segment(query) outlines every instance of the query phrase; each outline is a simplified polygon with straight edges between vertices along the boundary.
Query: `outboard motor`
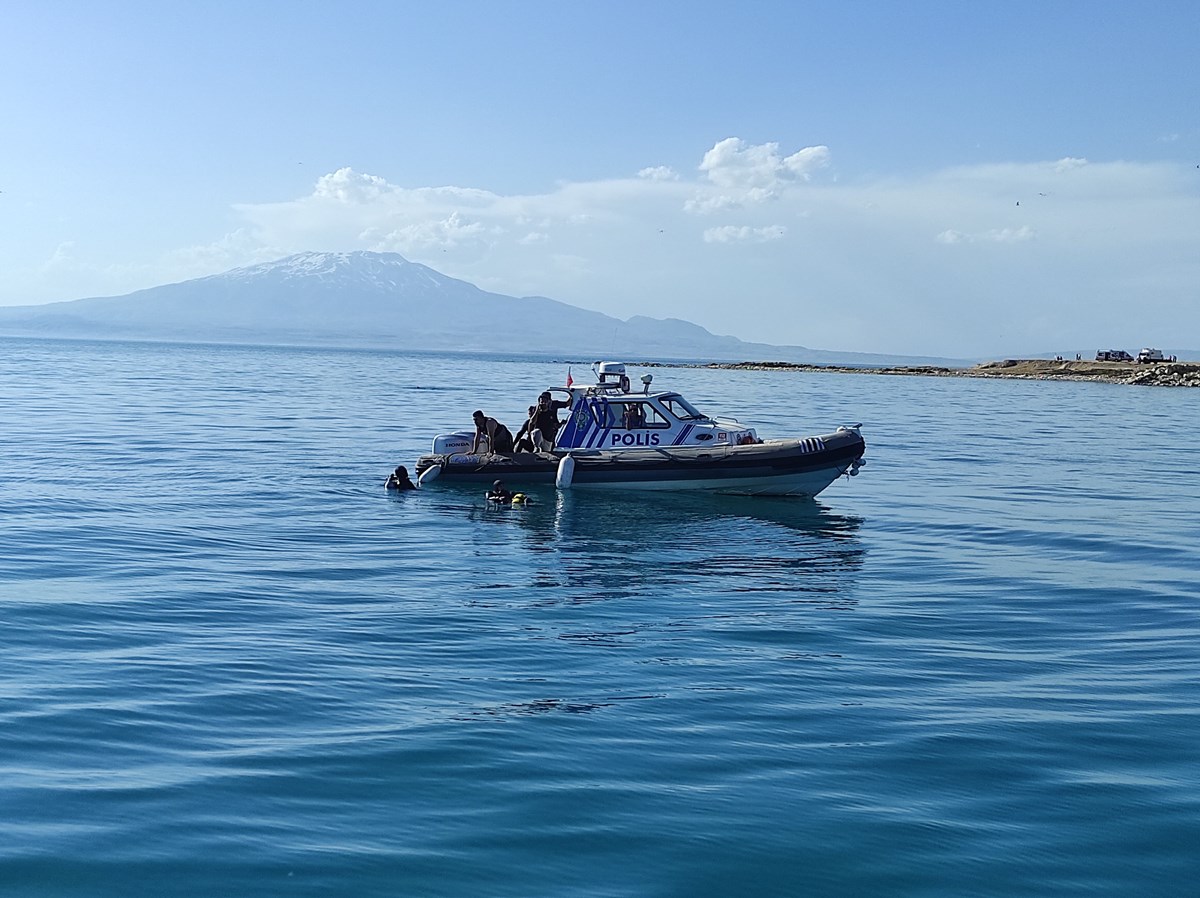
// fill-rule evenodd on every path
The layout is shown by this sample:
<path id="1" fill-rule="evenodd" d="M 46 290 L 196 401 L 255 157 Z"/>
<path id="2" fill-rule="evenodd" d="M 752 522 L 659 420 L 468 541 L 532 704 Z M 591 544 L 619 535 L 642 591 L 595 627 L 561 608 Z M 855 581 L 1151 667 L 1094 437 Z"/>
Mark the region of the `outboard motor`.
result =
<path id="1" fill-rule="evenodd" d="M 470 452 L 474 441 L 474 433 L 465 431 L 435 436 L 432 447 L 432 453 L 436 455 L 442 455 L 465 454 Z"/>

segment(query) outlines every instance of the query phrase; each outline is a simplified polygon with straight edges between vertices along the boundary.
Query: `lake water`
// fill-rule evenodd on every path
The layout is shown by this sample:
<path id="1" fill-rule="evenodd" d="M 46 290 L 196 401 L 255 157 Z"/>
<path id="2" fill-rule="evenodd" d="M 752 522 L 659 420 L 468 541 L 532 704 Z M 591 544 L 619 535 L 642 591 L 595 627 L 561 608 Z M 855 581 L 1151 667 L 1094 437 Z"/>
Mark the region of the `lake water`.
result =
<path id="1" fill-rule="evenodd" d="M 807 435 L 862 421 L 869 465 L 812 500 L 537 491 L 527 511 L 488 511 L 474 490 L 386 494 L 385 474 L 427 450 L 432 433 L 467 428 L 476 406 L 515 426 L 540 388 L 564 382 L 567 362 L 271 348 L 0 340 L 0 896 L 845 896 L 1190 895 L 1200 876 L 1200 391 L 1095 384 L 654 368 L 655 384 L 679 389 L 704 411 L 742 416 L 765 436 Z"/>

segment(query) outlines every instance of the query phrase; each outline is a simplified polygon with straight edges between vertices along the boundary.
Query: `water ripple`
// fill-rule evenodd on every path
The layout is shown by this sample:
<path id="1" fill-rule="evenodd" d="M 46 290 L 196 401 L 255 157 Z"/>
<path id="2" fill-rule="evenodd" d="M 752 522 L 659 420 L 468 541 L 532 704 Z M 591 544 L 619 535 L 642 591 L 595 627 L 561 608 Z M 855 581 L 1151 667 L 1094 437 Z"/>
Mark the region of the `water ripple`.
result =
<path id="1" fill-rule="evenodd" d="M 9 340 L 0 359 L 6 462 L 0 481 L 4 550 L 0 555 L 0 880 L 11 895 L 729 895 L 1185 895 L 1193 888 L 1200 813 L 1193 758 L 1200 727 L 1195 649 L 1200 632 L 1200 488 L 1192 475 L 1196 420 L 1183 391 L 1131 392 L 1090 385 L 750 372 L 662 371 L 707 410 L 750 415 L 771 435 L 864 419 L 869 463 L 862 477 L 836 483 L 818 501 L 534 492 L 527 511 L 492 513 L 473 489 L 386 495 L 381 478 L 481 405 L 505 417 L 566 369 L 558 363 L 305 350 Z M 1114 425 L 1157 437 L 1145 445 L 1111 439 Z"/>

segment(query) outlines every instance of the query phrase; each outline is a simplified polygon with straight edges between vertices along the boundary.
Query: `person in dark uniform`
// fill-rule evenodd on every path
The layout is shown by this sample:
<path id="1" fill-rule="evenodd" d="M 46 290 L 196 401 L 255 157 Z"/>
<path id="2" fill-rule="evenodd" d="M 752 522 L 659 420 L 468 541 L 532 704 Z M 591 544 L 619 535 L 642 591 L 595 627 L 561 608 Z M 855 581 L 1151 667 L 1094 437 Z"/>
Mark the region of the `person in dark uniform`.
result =
<path id="1" fill-rule="evenodd" d="M 558 416 L 558 410 L 570 407 L 570 401 L 557 401 L 552 399 L 551 395 L 547 390 L 539 395 L 535 413 L 536 419 L 536 428 L 540 433 L 541 439 L 545 442 L 541 448 L 549 450 L 554 448 L 560 423 Z"/>
<path id="2" fill-rule="evenodd" d="M 531 452 L 536 451 L 541 447 L 534 442 L 534 433 L 537 429 L 536 418 L 536 406 L 529 406 L 527 419 L 522 425 L 515 437 L 515 446 L 517 452 Z"/>
<path id="3" fill-rule="evenodd" d="M 393 490 L 416 490 L 418 487 L 411 480 L 405 466 L 398 466 L 388 478 L 386 482 L 386 489 Z"/>
<path id="4" fill-rule="evenodd" d="M 624 408 L 623 415 L 623 427 L 629 430 L 645 428 L 645 417 L 640 403 L 627 403 Z"/>
<path id="5" fill-rule="evenodd" d="M 514 449 L 514 443 L 511 431 L 495 419 L 485 415 L 482 410 L 477 410 L 472 414 L 476 430 L 471 452 L 473 454 L 478 453 L 481 440 L 486 440 L 490 452 L 497 453 L 512 453 Z"/>

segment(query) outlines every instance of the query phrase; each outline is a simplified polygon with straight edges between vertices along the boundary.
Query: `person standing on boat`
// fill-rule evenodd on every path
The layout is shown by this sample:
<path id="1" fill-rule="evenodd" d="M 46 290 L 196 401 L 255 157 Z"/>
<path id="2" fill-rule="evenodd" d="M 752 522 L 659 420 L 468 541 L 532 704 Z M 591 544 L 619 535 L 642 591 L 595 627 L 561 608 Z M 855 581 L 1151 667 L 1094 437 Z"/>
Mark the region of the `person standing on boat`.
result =
<path id="1" fill-rule="evenodd" d="M 476 430 L 471 453 L 477 455 L 481 441 L 485 441 L 490 452 L 497 453 L 511 453 L 514 449 L 514 443 L 511 431 L 495 419 L 485 415 L 482 410 L 477 410 L 472 414 Z"/>
<path id="2" fill-rule="evenodd" d="M 539 395 L 535 415 L 535 436 L 539 431 L 542 443 L 540 447 L 545 451 L 553 450 L 560 425 L 558 414 L 559 409 L 570 408 L 570 401 L 557 401 L 552 399 L 551 395 L 548 391 L 544 391 Z M 534 444 L 538 448 L 538 442 L 535 437 Z"/>
<path id="3" fill-rule="evenodd" d="M 626 403 L 623 413 L 623 427 L 628 430 L 640 429 L 645 427 L 645 420 L 641 405 L 640 403 Z"/>

